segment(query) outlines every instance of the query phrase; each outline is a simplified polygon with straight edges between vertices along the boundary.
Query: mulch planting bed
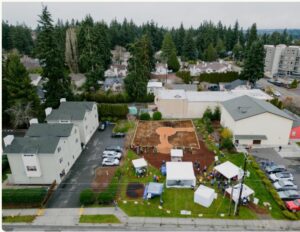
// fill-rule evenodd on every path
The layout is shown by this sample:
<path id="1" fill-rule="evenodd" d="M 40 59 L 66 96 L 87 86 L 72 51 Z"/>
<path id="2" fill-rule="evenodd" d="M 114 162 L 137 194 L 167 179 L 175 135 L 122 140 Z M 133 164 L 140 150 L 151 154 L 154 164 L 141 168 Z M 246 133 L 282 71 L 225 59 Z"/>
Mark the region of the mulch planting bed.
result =
<path id="1" fill-rule="evenodd" d="M 95 176 L 91 184 L 92 189 L 96 192 L 103 192 L 107 187 L 111 181 L 115 173 L 117 167 L 98 167 L 95 171 Z"/>
<path id="2" fill-rule="evenodd" d="M 144 190 L 144 185 L 140 183 L 129 183 L 127 186 L 126 195 L 131 198 L 139 198 L 143 196 Z"/>

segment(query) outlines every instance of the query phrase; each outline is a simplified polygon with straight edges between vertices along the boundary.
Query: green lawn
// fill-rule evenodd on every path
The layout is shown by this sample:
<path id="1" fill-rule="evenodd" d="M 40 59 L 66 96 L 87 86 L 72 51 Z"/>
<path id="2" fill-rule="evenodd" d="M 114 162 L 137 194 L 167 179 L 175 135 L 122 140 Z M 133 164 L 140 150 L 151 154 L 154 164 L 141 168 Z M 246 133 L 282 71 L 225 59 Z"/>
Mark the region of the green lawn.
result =
<path id="1" fill-rule="evenodd" d="M 2 219 L 3 223 L 29 223 L 33 222 L 36 217 L 35 215 L 20 215 L 16 216 L 3 216 Z"/>
<path id="2" fill-rule="evenodd" d="M 113 132 L 118 132 L 127 133 L 127 132 L 135 127 L 135 125 L 134 121 L 123 120 L 119 120 L 116 124 L 114 128 L 113 127 Z"/>
<path id="3" fill-rule="evenodd" d="M 120 223 L 120 221 L 116 216 L 111 214 L 106 214 L 108 215 L 81 215 L 79 221 L 81 223 Z"/>

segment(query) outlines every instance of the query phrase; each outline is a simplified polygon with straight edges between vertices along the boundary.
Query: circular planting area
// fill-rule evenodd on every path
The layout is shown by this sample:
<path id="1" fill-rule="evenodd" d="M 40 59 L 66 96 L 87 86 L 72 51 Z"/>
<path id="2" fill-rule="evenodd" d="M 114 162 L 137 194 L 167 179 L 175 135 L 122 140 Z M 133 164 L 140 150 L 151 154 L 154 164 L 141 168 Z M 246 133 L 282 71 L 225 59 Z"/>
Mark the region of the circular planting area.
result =
<path id="1" fill-rule="evenodd" d="M 127 186 L 126 195 L 131 198 L 139 198 L 143 196 L 144 190 L 144 185 L 140 183 L 129 183 Z"/>

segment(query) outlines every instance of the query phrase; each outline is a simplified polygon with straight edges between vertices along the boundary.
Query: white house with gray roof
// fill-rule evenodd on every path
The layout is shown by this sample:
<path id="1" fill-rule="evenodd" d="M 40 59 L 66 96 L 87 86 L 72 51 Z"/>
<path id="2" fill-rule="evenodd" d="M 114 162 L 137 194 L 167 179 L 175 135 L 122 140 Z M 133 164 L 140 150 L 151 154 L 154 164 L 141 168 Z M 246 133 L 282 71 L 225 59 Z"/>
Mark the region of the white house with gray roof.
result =
<path id="1" fill-rule="evenodd" d="M 232 99 L 222 102 L 221 115 L 221 125 L 228 128 L 232 131 L 234 142 L 240 145 L 248 145 L 259 144 L 271 146 L 287 145 L 289 141 L 289 137 L 293 122 L 293 119 L 287 114 L 270 103 L 265 101 L 246 96 L 242 96 L 237 98 Z"/>
<path id="2" fill-rule="evenodd" d="M 78 102 L 72 101 L 68 102 L 61 99 L 60 105 L 58 109 L 46 108 L 46 121 L 49 123 L 73 123 L 79 128 L 81 143 L 87 144 L 90 139 L 99 126 L 99 120 L 97 106 L 96 102 Z"/>
<path id="3" fill-rule="evenodd" d="M 59 184 L 69 171 L 81 153 L 80 136 L 78 127 L 71 123 L 65 124 L 60 123 L 54 124 L 43 124 L 33 123 L 30 127 L 24 137 L 15 137 L 7 143 L 3 153 L 7 154 L 12 174 L 8 178 L 9 183 L 14 184 L 25 184 L 29 185 L 36 184 L 51 184 L 54 180 Z"/>

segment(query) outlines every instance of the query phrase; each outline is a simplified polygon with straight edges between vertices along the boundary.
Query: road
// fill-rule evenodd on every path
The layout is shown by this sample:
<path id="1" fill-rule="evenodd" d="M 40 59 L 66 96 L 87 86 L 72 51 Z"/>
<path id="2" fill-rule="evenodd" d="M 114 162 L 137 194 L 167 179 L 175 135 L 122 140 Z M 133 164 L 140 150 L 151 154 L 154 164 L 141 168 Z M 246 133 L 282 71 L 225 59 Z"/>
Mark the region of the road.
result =
<path id="1" fill-rule="evenodd" d="M 258 81 L 258 82 L 262 87 L 266 87 L 270 86 L 275 90 L 279 92 L 280 92 L 281 96 L 280 99 L 283 100 L 287 97 L 291 97 L 296 105 L 300 107 L 300 87 L 299 87 L 296 89 L 287 89 L 283 87 L 279 87 L 274 85 L 273 84 L 268 82 L 267 79 L 263 78 Z"/>
<path id="2" fill-rule="evenodd" d="M 101 132 L 97 131 L 95 133 L 80 156 L 74 164 L 70 171 L 65 178 L 60 184 L 55 191 L 51 197 L 47 205 L 48 208 L 69 208 L 80 207 L 79 197 L 80 193 L 83 189 L 91 187 L 91 183 L 94 177 L 94 172 L 97 167 L 101 166 L 102 158 L 102 153 L 107 146 L 118 145 L 123 146 L 124 139 L 120 138 L 111 138 L 111 135 L 113 126 L 109 125 L 106 130 Z"/>

